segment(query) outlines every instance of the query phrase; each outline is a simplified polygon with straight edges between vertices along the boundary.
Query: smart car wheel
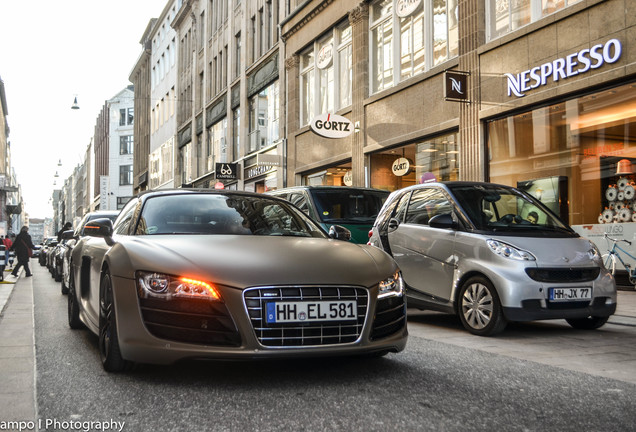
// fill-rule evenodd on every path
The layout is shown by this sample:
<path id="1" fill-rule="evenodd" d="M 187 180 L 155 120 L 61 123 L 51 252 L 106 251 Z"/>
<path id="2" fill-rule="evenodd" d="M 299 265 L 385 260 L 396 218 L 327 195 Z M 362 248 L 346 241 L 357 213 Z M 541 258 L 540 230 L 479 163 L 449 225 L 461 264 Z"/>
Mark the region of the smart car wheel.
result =
<path id="1" fill-rule="evenodd" d="M 507 322 L 503 314 L 499 298 L 495 289 L 491 282 L 485 278 L 481 277 L 473 277 L 466 281 L 462 286 L 460 290 L 459 297 L 458 311 L 462 323 L 467 330 L 475 335 L 488 336 L 496 334 L 502 331 L 506 326 Z"/>
<path id="2" fill-rule="evenodd" d="M 73 277 L 72 273 L 69 277 L 69 287 L 67 300 L 68 308 L 68 321 L 70 329 L 80 329 L 84 327 L 84 326 L 79 317 L 79 305 L 77 302 L 76 294 Z"/>
<path id="3" fill-rule="evenodd" d="M 566 319 L 569 325 L 570 325 L 574 328 L 579 329 L 590 330 L 597 329 L 604 325 L 608 320 L 609 317 L 594 317 L 590 316 L 590 317 L 575 319 Z"/>
<path id="4" fill-rule="evenodd" d="M 112 289 L 112 283 L 110 274 L 106 272 L 102 277 L 100 288 L 100 306 L 99 329 L 99 343 L 100 355 L 104 369 L 109 372 L 115 372 L 127 370 L 133 365 L 122 358 L 118 341 L 116 317 L 114 307 Z"/>

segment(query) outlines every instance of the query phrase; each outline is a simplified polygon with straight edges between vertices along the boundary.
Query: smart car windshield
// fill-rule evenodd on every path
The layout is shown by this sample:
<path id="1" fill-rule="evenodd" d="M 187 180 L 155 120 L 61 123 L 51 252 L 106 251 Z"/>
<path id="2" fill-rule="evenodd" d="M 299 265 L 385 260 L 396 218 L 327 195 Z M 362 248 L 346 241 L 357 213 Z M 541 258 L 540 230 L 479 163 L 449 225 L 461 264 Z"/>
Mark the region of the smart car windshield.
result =
<path id="1" fill-rule="evenodd" d="M 466 212 L 468 217 L 478 230 L 503 232 L 512 231 L 554 231 L 568 233 L 574 232 L 556 217 L 544 206 L 534 198 L 515 189 L 494 185 L 454 185 L 450 187 L 459 204 Z"/>
<path id="2" fill-rule="evenodd" d="M 324 232 L 300 212 L 296 211 L 284 203 L 271 199 L 237 194 L 235 195 L 192 193 L 193 194 L 160 195 L 146 199 L 135 234 L 144 235 L 175 234 L 200 234 L 282 236 L 325 237 Z"/>
<path id="3" fill-rule="evenodd" d="M 317 190 L 313 191 L 314 200 L 316 204 L 318 214 L 322 222 L 329 223 L 370 223 L 374 221 L 388 195 L 388 192 L 384 193 L 383 192 L 342 189 L 335 189 L 333 190 Z"/>

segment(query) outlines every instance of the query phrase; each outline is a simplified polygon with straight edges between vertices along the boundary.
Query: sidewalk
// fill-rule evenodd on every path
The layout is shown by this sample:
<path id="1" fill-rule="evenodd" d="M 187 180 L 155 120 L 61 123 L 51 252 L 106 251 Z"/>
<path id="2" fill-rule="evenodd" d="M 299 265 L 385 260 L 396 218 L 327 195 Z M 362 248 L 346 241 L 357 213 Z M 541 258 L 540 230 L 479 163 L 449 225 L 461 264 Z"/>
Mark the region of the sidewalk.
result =
<path id="1" fill-rule="evenodd" d="M 0 421 L 34 421 L 37 417 L 35 386 L 36 378 L 35 355 L 34 324 L 33 278 L 23 277 L 24 272 L 21 268 L 17 281 L 6 272 L 4 281 L 0 283 Z M 18 430 L 9 428 L 5 430 Z"/>

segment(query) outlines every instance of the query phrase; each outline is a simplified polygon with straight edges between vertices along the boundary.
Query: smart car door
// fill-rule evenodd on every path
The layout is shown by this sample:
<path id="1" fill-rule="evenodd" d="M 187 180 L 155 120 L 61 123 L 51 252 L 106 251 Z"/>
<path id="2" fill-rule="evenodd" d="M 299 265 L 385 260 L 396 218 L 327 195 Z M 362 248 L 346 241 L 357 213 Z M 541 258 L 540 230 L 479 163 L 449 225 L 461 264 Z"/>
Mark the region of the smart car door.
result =
<path id="1" fill-rule="evenodd" d="M 407 206 L 403 221 L 396 228 L 394 221 L 393 229 L 389 228 L 388 233 L 389 244 L 394 257 L 401 269 L 403 277 L 409 288 L 415 291 L 414 295 L 420 294 L 426 297 L 433 297 L 435 301 L 447 302 L 450 298 L 455 264 L 455 259 L 454 255 L 456 231 L 451 229 L 431 228 L 428 223 L 431 218 L 440 214 L 448 214 L 452 213 L 453 208 L 447 196 L 438 188 L 425 188 L 414 191 Z"/>

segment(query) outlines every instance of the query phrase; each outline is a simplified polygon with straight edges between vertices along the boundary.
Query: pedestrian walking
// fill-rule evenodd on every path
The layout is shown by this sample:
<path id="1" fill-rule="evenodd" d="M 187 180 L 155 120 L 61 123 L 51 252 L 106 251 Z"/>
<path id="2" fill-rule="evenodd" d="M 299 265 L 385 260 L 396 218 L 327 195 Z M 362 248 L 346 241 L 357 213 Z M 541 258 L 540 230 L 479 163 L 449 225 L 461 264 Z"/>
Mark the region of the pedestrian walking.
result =
<path id="1" fill-rule="evenodd" d="M 10 250 L 14 250 L 17 257 L 17 264 L 10 275 L 16 277 L 21 266 L 24 266 L 27 278 L 33 275 L 32 274 L 28 264 L 34 248 L 31 237 L 28 233 L 28 226 L 23 226 L 20 231 L 13 244 Z"/>
<path id="2" fill-rule="evenodd" d="M 10 250 L 13 244 L 13 242 L 10 237 L 8 233 L 7 236 L 4 238 L 3 243 L 5 246 L 5 251 L 6 265 L 8 266 L 9 264 Z"/>

